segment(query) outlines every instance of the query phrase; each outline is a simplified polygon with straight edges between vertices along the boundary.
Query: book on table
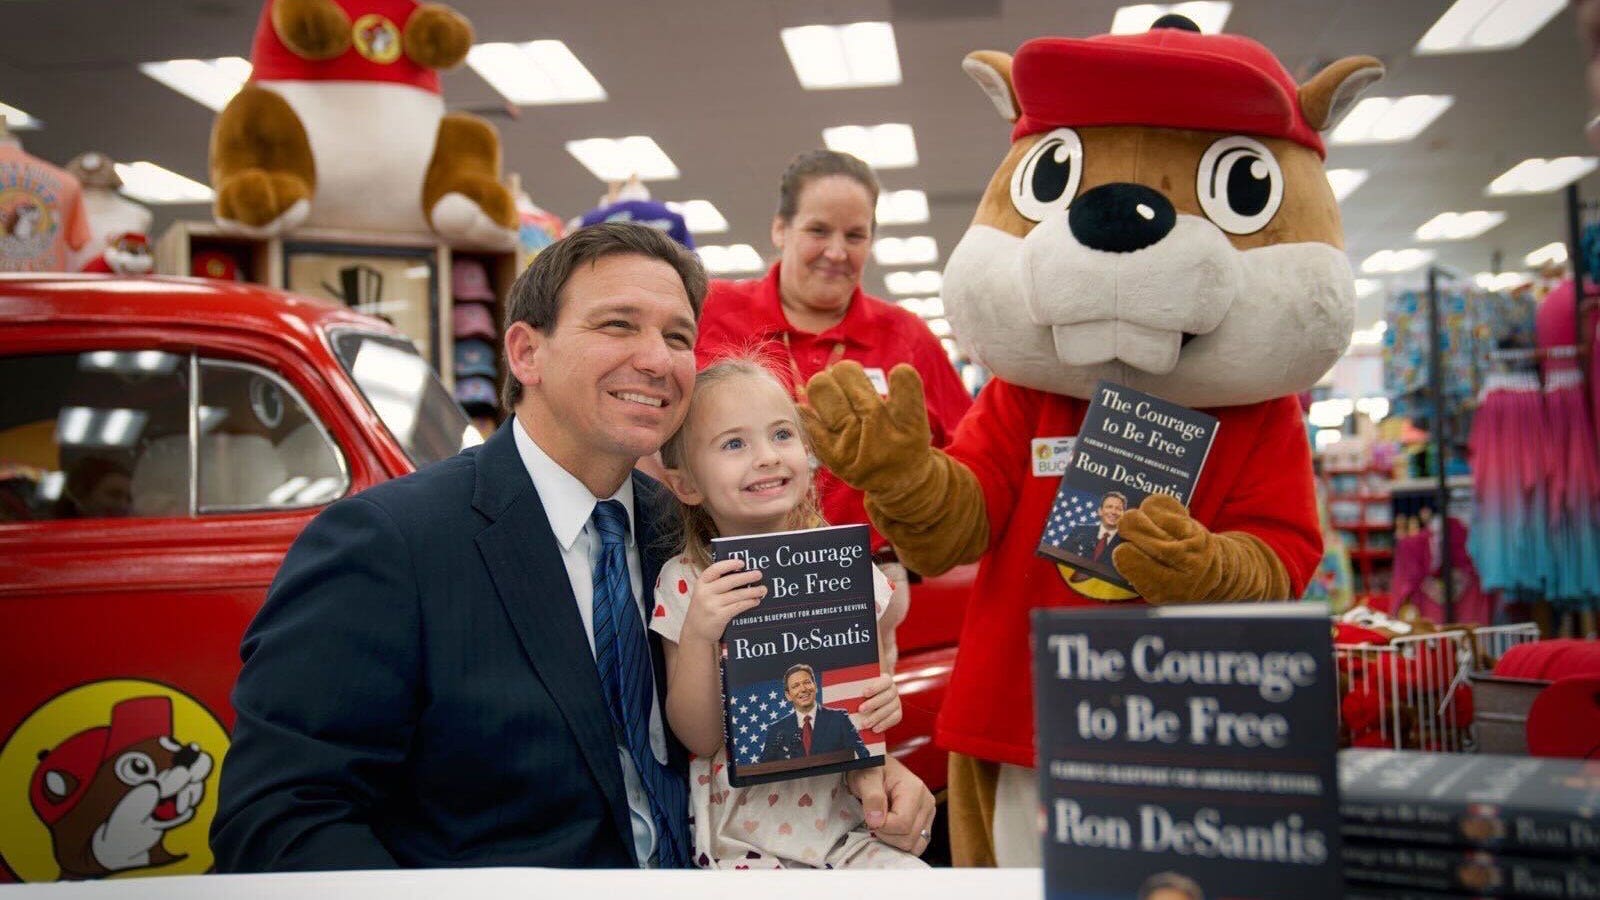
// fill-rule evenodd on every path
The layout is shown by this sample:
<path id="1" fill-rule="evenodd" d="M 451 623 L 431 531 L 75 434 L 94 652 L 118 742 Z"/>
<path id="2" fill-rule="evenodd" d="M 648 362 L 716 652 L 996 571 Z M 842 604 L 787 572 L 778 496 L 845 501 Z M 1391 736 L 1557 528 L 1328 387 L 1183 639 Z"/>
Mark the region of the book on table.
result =
<path id="1" fill-rule="evenodd" d="M 1043 855 L 1046 895 L 1051 900 L 1106 900 L 1142 896 L 1164 886 L 1174 893 L 1246 900 L 1336 900 L 1342 896 L 1336 755 L 1335 680 L 1331 633 L 1324 609 L 1307 604 L 1269 603 L 1157 607 L 1127 606 L 1034 610 L 1033 619 L 1038 781 L 1044 822 Z"/>
<path id="2" fill-rule="evenodd" d="M 1481 848 L 1517 855 L 1555 854 L 1570 857 L 1600 857 L 1600 762 L 1501 755 L 1358 749 L 1347 749 L 1340 752 L 1341 809 L 1345 836 L 1362 841 Z"/>

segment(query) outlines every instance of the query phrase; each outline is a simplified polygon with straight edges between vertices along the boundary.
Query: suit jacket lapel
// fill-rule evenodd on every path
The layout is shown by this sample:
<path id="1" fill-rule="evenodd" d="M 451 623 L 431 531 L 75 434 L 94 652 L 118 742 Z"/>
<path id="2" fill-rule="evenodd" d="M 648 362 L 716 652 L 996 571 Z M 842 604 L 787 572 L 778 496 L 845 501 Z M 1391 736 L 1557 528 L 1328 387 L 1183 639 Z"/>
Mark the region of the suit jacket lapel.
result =
<path id="1" fill-rule="evenodd" d="M 560 551 L 540 501 L 515 446 L 508 421 L 477 453 L 477 482 L 473 506 L 494 521 L 475 538 L 499 598 L 534 671 L 570 726 L 587 764 L 604 793 L 620 838 L 632 855 L 634 844 L 615 737 L 593 658 Z M 524 748 L 524 752 L 538 752 L 538 748 Z"/>

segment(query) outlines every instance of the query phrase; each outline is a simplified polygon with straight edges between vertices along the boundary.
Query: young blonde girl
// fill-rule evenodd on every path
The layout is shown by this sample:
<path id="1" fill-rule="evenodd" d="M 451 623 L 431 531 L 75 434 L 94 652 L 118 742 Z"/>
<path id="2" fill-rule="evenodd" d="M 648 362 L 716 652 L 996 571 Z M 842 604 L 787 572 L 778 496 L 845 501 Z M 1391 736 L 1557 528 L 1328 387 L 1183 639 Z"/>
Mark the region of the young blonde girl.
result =
<path id="1" fill-rule="evenodd" d="M 921 860 L 872 837 L 844 774 L 811 776 L 737 789 L 728 780 L 717 642 L 730 619 L 758 605 L 766 590 L 757 584 L 760 574 L 734 559 L 711 564 L 709 550 L 712 538 L 824 526 L 812 493 L 810 463 L 798 409 L 777 379 L 757 362 L 738 358 L 715 363 L 698 374 L 686 422 L 661 450 L 667 483 L 682 504 L 682 552 L 664 566 L 655 587 L 655 610 L 650 627 L 663 637 L 667 678 L 666 718 L 675 735 L 691 751 L 690 810 L 696 865 L 707 868 L 859 867 L 922 867 Z M 881 676 L 866 683 L 855 723 L 860 730 L 880 732 L 900 722 L 902 707 L 890 676 Z M 893 590 L 886 577 L 874 568 L 874 598 L 881 617 Z"/>

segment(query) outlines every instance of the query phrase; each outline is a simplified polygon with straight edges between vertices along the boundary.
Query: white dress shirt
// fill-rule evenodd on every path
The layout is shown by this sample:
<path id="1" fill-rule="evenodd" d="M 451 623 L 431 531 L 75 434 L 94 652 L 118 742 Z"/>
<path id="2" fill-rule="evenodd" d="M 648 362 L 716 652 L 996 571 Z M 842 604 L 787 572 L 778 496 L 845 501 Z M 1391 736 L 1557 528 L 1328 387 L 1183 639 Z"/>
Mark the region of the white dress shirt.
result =
<path id="1" fill-rule="evenodd" d="M 643 627 L 649 627 L 641 604 L 642 571 L 636 536 L 632 483 L 629 477 L 610 498 L 596 498 L 579 479 L 556 463 L 527 433 L 519 420 L 512 426 L 516 446 L 537 491 L 562 556 L 590 648 L 594 653 L 594 631 L 593 574 L 602 543 L 591 519 L 596 504 L 604 499 L 618 500 L 627 512 L 629 524 L 626 554 L 631 586 Z M 648 797 L 625 742 L 617 744 L 630 814 L 635 850 L 642 867 L 651 859 L 657 841 Z M 653 753 L 661 764 L 666 764 L 665 738 L 659 704 L 652 690 L 650 713 L 649 736 Z"/>

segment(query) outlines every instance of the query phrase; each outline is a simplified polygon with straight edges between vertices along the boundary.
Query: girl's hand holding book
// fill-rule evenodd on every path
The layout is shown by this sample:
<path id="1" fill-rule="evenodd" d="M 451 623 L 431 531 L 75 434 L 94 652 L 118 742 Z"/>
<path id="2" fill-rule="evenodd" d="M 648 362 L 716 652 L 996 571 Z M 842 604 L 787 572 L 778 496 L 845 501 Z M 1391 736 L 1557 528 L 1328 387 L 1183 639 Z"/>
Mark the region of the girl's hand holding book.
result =
<path id="1" fill-rule="evenodd" d="M 898 724 L 902 718 L 902 705 L 891 675 L 882 675 L 868 681 L 863 688 L 863 701 L 858 711 L 860 718 L 860 727 L 865 730 L 881 732 Z"/>
<path id="2" fill-rule="evenodd" d="M 743 559 L 733 558 L 714 563 L 703 570 L 692 593 L 683 628 L 684 635 L 713 645 L 720 641 L 728 623 L 735 617 L 758 606 L 767 589 L 758 583 L 762 572 L 754 569 L 745 571 Z"/>

